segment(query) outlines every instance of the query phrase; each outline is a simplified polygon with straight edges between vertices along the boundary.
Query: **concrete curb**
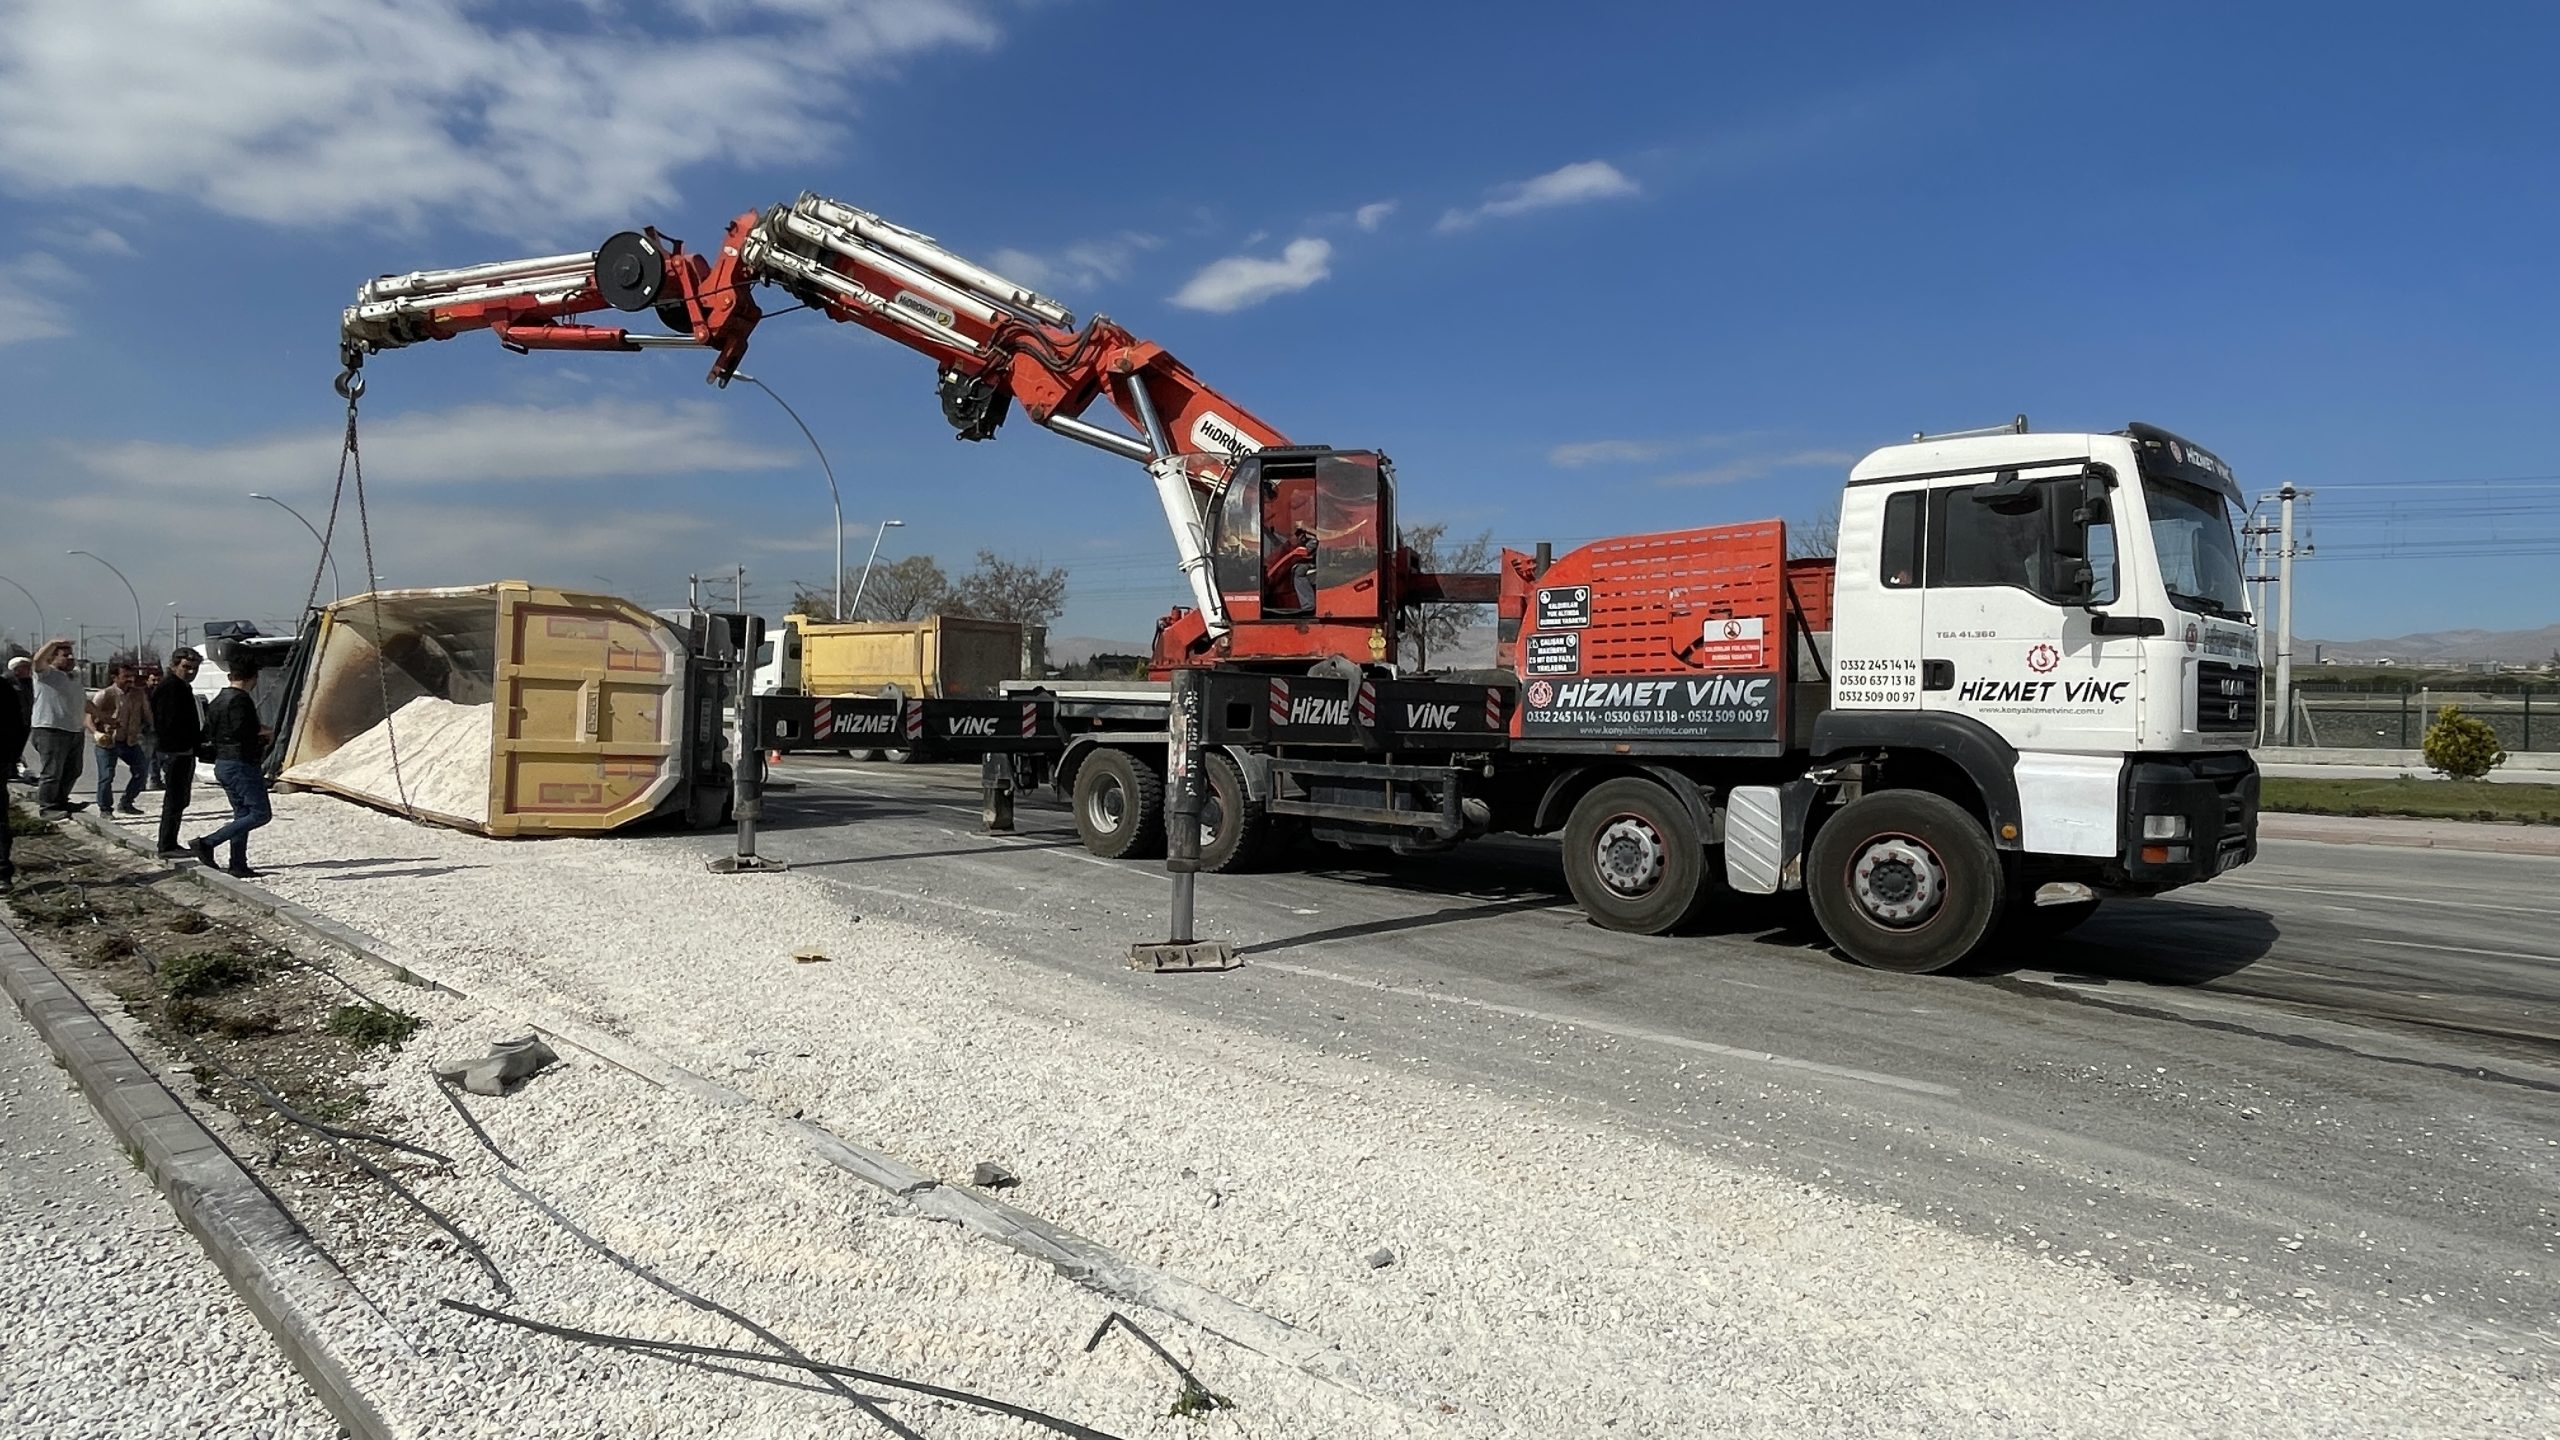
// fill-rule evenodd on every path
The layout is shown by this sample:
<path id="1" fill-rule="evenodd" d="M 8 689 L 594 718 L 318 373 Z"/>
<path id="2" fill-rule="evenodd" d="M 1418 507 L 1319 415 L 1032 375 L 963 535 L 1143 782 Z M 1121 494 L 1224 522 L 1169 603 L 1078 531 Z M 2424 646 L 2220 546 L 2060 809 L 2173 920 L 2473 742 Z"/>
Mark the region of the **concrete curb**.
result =
<path id="1" fill-rule="evenodd" d="M 344 1431 L 363 1440 L 388 1440 L 400 1434 L 363 1393 L 340 1349 L 329 1341 L 318 1316 L 328 1311 L 380 1315 L 276 1199 L 164 1085 L 84 1001 L 6 925 L 0 925 L 0 984 L 128 1152 L 135 1159 Z M 407 1349 L 384 1320 L 379 1345 L 393 1352 Z"/>
<path id="2" fill-rule="evenodd" d="M 950 1186 L 890 1154 L 861 1146 L 805 1121 L 786 1119 L 784 1123 L 828 1163 L 885 1192 L 914 1213 L 951 1223 L 1051 1266 L 1067 1279 L 1105 1296 L 1158 1311 L 1301 1371 L 1395 1405 L 1410 1403 L 1347 1377 L 1345 1356 L 1332 1342 L 1189 1281 L 1128 1259 L 1044 1219 L 962 1187 Z M 154 847 L 85 811 L 75 818 L 103 837 L 239 903 L 302 930 L 395 979 L 468 1000 L 467 994 L 383 957 L 370 937 L 223 872 L 158 860 Z M 773 1111 L 770 1106 L 603 1032 L 506 1002 L 534 1028 L 653 1084 L 678 1090 L 719 1108 Z"/>
<path id="3" fill-rule="evenodd" d="M 2260 838 L 2517 855 L 2560 857 L 2560 827 L 2382 817 L 2347 817 L 2281 812 L 2261 812 Z"/>

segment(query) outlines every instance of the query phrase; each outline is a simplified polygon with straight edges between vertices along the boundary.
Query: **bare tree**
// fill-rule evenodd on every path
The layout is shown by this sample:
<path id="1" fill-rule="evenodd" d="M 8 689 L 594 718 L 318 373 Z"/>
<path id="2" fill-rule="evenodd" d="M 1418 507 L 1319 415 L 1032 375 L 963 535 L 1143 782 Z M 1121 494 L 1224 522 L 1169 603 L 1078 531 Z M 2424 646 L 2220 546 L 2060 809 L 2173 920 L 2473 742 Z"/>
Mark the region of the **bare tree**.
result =
<path id="1" fill-rule="evenodd" d="M 914 621 L 947 609 L 953 591 L 945 571 L 933 557 L 920 555 L 873 565 L 866 583 L 859 570 L 848 570 L 843 590 L 850 596 L 859 596 L 853 618 L 866 621 Z M 802 585 L 795 588 L 792 611 L 823 621 L 836 621 L 832 587 Z"/>
<path id="2" fill-rule="evenodd" d="M 913 621 L 949 609 L 954 590 L 945 571 L 934 557 L 919 555 L 873 566 L 867 582 L 856 582 L 861 595 L 855 618 L 862 620 Z"/>
<path id="3" fill-rule="evenodd" d="M 1790 559 L 1836 557 L 1838 547 L 1839 507 L 1836 499 L 1809 521 L 1790 524 L 1788 536 L 1788 554 Z"/>
<path id="4" fill-rule="evenodd" d="M 1436 602 L 1409 606 L 1400 646 L 1402 658 L 1409 658 L 1415 670 L 1427 669 L 1432 648 L 1446 649 L 1453 640 L 1490 614 L 1491 606 Z M 1403 528 L 1401 543 L 1414 553 L 1419 568 L 1425 572 L 1465 574 L 1489 569 L 1493 549 L 1489 530 L 1452 549 L 1448 548 L 1446 521 Z"/>
<path id="5" fill-rule="evenodd" d="M 1069 575 L 1063 567 L 1042 568 L 1038 563 L 1007 559 L 990 550 L 977 551 L 975 567 L 951 589 L 947 610 L 956 614 L 1034 626 L 1045 625 L 1063 612 Z"/>

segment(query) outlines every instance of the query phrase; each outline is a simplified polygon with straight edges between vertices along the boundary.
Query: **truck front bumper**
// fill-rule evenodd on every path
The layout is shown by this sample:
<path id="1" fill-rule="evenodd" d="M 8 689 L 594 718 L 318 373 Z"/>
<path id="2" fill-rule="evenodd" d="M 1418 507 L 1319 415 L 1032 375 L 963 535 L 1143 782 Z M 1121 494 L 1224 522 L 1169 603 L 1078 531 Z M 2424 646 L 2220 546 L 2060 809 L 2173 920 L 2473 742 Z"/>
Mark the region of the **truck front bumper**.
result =
<path id="1" fill-rule="evenodd" d="M 2255 859 L 2260 780 L 2254 762 L 2244 750 L 2190 754 L 2132 756 L 2125 769 L 2118 864 L 2124 889 L 2154 892 L 2204 880 Z"/>

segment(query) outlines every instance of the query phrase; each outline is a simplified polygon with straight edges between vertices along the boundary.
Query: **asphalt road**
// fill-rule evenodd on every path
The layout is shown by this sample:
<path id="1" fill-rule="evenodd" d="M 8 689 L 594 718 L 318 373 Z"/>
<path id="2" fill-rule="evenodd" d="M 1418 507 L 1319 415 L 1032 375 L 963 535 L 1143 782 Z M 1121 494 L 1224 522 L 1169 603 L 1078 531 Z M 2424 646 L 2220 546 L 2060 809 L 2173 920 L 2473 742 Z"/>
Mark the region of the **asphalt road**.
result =
<path id="1" fill-rule="evenodd" d="M 2116 902 L 2073 936 L 1966 977 L 1902 977 L 1857 969 L 1828 953 L 1794 904 L 1738 900 L 1706 934 L 1635 938 L 1590 927 L 1570 900 L 1551 844 L 1506 839 L 1435 857 L 1340 862 L 1313 873 L 1202 877 L 1201 932 L 1242 944 L 1247 964 L 1229 974 L 1151 975 L 1125 968 L 1128 942 L 1163 938 L 1169 884 L 1160 867 L 1101 861 L 1082 852 L 1063 809 L 1025 802 L 1014 839 L 978 836 L 975 767 L 897 767 L 799 759 L 776 775 L 798 787 L 770 797 L 762 851 L 842 888 L 848 907 L 956 929 L 1027 962 L 1068 970 L 1161 1004 L 1339 1054 L 1594 1115 L 2074 1263 L 2185 1288 L 2206 1315 L 2230 1304 L 2304 1313 L 2386 1334 L 2407 1327 L 2471 1337 L 2520 1372 L 2560 1372 L 2560 859 L 2271 840 L 2255 865 L 2173 898 Z M 662 842 L 723 849 L 715 836 Z"/>

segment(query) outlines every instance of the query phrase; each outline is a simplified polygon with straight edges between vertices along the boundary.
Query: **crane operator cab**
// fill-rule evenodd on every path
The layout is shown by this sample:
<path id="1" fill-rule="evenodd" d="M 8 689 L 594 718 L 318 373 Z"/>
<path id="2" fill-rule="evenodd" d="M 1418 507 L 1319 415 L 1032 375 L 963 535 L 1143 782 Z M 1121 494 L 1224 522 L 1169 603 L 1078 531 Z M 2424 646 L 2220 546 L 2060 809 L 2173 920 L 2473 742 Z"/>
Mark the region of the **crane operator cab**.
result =
<path id="1" fill-rule="evenodd" d="M 1304 448 L 1271 448 L 1235 457 L 1212 515 L 1210 543 L 1217 584 L 1232 624 L 1279 623 L 1317 633 L 1338 625 L 1372 632 L 1392 613 L 1393 491 L 1392 464 L 1376 452 Z"/>

